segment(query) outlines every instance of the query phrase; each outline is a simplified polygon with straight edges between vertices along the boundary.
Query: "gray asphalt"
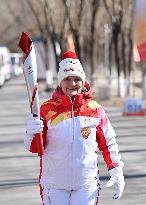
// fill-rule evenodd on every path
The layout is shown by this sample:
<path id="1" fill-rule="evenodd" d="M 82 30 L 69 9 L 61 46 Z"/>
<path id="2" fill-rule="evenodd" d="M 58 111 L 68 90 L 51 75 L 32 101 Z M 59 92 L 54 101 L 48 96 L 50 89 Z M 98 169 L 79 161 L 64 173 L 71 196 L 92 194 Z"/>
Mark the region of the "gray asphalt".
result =
<path id="1" fill-rule="evenodd" d="M 15 78 L 6 83 L 4 87 L 0 89 L 0 205 L 41 205 L 41 200 L 39 194 L 38 180 L 39 170 L 39 158 L 36 156 L 24 150 L 23 143 L 23 135 L 24 137 L 26 119 L 29 112 L 29 107 L 26 88 L 23 76 Z M 99 154 L 99 163 L 101 184 L 100 201 L 99 199 L 101 205 L 135 205 L 146 204 L 146 117 L 122 117 L 122 108 L 112 107 L 107 107 L 106 105 L 105 109 L 114 127 L 117 134 L 117 140 L 122 158 L 125 164 L 124 170 L 126 186 L 122 198 L 119 200 L 113 200 L 112 196 L 114 193 L 114 188 L 106 188 L 105 185 L 109 177 L 108 172 L 100 153 Z M 48 98 L 48 94 L 44 92 L 40 94 L 40 103 L 44 100 Z"/>

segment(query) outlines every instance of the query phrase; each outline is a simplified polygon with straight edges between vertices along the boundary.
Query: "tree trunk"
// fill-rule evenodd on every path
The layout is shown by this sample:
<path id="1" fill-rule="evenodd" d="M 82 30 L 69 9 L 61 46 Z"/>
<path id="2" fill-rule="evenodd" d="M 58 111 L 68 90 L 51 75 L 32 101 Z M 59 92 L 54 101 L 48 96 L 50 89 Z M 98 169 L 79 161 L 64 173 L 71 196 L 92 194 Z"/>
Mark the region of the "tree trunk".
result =
<path id="1" fill-rule="evenodd" d="M 115 55 L 115 61 L 118 77 L 118 81 L 117 96 L 120 97 L 121 96 L 120 91 L 120 70 L 121 72 L 120 65 L 119 53 L 118 46 L 118 36 L 114 36 L 114 41 Z"/>
<path id="2" fill-rule="evenodd" d="M 51 69 L 49 67 L 49 39 L 45 39 L 44 42 L 45 55 L 45 59 L 46 73 L 46 89 L 44 89 L 48 92 L 52 90 L 53 82 L 53 75 Z"/>

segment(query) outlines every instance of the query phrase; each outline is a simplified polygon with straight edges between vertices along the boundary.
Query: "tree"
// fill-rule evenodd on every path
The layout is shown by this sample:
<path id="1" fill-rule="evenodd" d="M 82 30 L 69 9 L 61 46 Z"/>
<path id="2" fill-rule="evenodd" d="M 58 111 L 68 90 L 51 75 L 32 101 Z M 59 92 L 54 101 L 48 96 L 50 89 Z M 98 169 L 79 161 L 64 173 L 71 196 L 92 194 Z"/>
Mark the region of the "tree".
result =
<path id="1" fill-rule="evenodd" d="M 106 10 L 111 20 L 111 26 L 112 30 L 111 43 L 109 47 L 110 50 L 112 50 L 112 46 L 113 47 L 115 62 L 118 78 L 118 86 L 117 95 L 121 97 L 120 80 L 121 74 L 124 73 L 124 79 L 129 78 L 131 70 L 132 50 L 132 29 L 131 24 L 132 20 L 128 22 L 131 16 L 132 10 L 132 1 L 123 2 L 122 0 L 107 1 L 105 0 L 103 2 Z M 111 57 L 110 55 L 109 58 Z"/>

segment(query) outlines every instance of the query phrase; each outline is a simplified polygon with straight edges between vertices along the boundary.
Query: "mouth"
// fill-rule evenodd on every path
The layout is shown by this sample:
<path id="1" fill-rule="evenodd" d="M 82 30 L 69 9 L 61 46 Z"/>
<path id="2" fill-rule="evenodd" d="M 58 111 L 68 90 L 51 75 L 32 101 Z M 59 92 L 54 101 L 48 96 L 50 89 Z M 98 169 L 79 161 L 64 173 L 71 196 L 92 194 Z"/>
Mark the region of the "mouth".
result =
<path id="1" fill-rule="evenodd" d="M 69 96 L 73 96 L 77 94 L 78 93 L 78 89 L 74 88 L 70 88 L 66 89 Z"/>
<path id="2" fill-rule="evenodd" d="M 70 92 L 77 91 L 77 88 L 67 88 L 67 91 L 72 91 Z"/>

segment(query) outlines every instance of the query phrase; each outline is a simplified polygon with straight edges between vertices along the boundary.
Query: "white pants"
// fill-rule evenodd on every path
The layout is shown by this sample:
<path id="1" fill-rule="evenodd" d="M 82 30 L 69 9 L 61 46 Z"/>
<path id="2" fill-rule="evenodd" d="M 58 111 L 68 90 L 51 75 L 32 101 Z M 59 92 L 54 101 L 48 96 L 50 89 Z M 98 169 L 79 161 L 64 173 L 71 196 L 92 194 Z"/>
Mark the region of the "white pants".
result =
<path id="1" fill-rule="evenodd" d="M 91 183 L 87 185 L 86 185 L 80 189 L 79 190 L 71 191 L 64 190 L 60 189 L 49 189 L 45 187 L 43 189 L 43 199 L 44 205 L 97 205 L 98 200 L 99 188 L 96 183 Z"/>

